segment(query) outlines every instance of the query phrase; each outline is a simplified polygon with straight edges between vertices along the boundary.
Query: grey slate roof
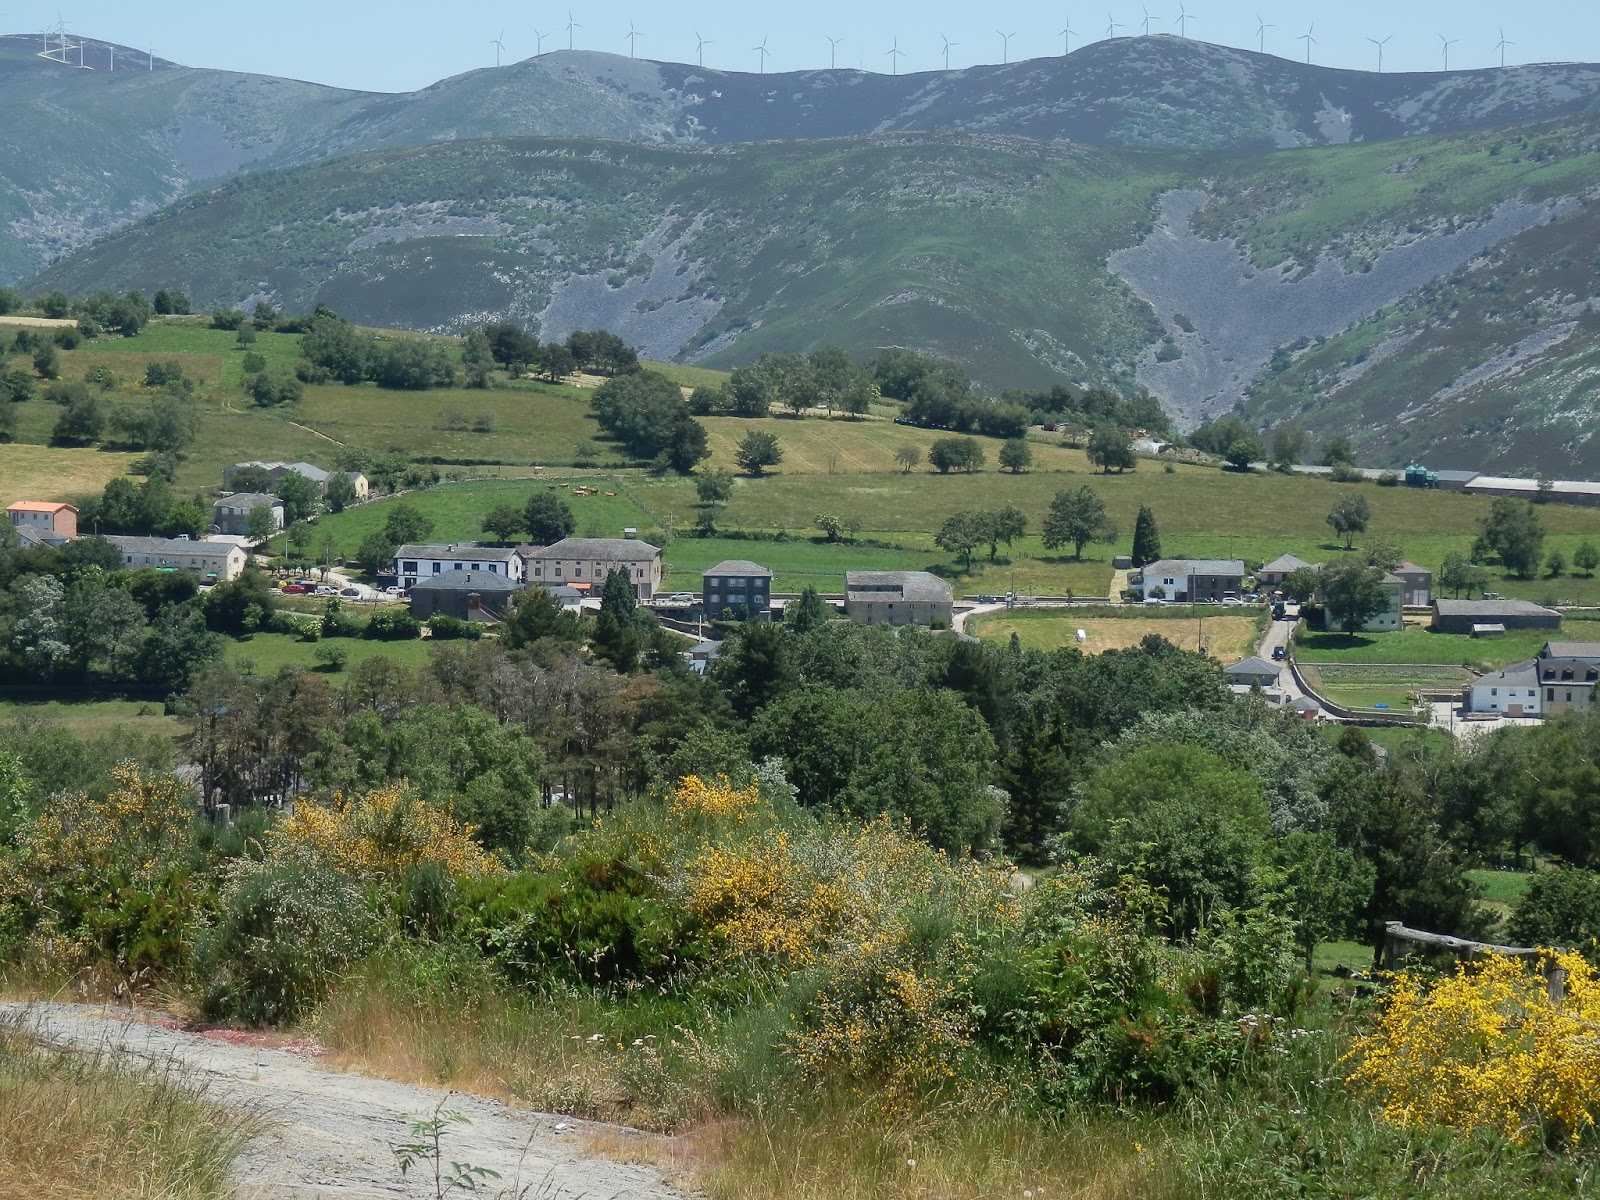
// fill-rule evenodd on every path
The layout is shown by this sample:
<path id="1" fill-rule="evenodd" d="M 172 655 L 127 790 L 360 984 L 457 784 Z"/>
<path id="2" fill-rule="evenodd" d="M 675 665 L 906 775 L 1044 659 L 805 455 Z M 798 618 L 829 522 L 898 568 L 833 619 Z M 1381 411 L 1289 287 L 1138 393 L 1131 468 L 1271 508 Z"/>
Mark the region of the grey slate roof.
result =
<path id="1" fill-rule="evenodd" d="M 702 571 L 703 577 L 748 577 L 771 578 L 773 573 L 770 569 L 748 560 L 726 560 Z"/>
<path id="2" fill-rule="evenodd" d="M 1261 573 L 1287 574 L 1293 571 L 1309 567 L 1312 565 L 1291 554 L 1285 554 L 1261 567 Z"/>
<path id="3" fill-rule="evenodd" d="M 1489 621 L 1508 616 L 1559 616 L 1554 610 L 1523 600 L 1463 600 L 1442 598 L 1435 601 L 1435 611 L 1441 615 Z"/>
<path id="4" fill-rule="evenodd" d="M 1600 676 L 1600 668 L 1592 659 L 1570 658 L 1551 658 L 1538 659 L 1539 674 L 1544 683 L 1594 683 Z"/>
<path id="5" fill-rule="evenodd" d="M 240 548 L 234 544 L 179 538 L 174 539 L 127 535 L 105 535 L 105 539 L 124 553 L 155 554 L 165 554 L 177 556 L 198 556 L 225 557 Z"/>
<path id="6" fill-rule="evenodd" d="M 1147 579 L 1151 573 L 1177 578 L 1195 576 L 1244 576 L 1243 560 L 1164 560 L 1146 565 L 1143 569 Z"/>
<path id="7" fill-rule="evenodd" d="M 1500 670 L 1482 676 L 1473 682 L 1472 686 L 1485 685 L 1515 688 L 1533 688 L 1538 684 L 1537 660 L 1527 659 L 1508 665 Z"/>
<path id="8" fill-rule="evenodd" d="M 509 593 L 521 590 L 524 585 L 506 575 L 494 574 L 484 571 L 450 571 L 425 577 L 412 586 L 412 591 L 433 590 L 468 593 L 479 592 Z"/>
<path id="9" fill-rule="evenodd" d="M 234 493 L 222 497 L 215 501 L 213 507 L 219 510 L 223 508 L 246 511 L 259 507 L 282 507 L 282 501 L 274 495 L 259 493 Z"/>
<path id="10" fill-rule="evenodd" d="M 949 584 L 931 573 L 914 571 L 896 572 L 846 571 L 845 583 L 847 600 L 859 601 L 896 601 L 940 603 L 952 603 L 953 594 Z"/>
<path id="11" fill-rule="evenodd" d="M 621 562 L 660 557 L 660 549 L 648 543 L 636 539 L 568 538 L 546 547 L 522 547 L 519 552 L 527 559 L 547 559 L 608 561 Z"/>
<path id="12" fill-rule="evenodd" d="M 1546 644 L 1539 657 L 1579 659 L 1600 659 L 1600 642 L 1552 641 Z"/>
<path id="13" fill-rule="evenodd" d="M 438 561 L 507 561 L 516 552 L 509 547 L 468 542 L 447 544 L 409 544 L 398 547 L 395 552 L 395 559 L 414 559 Z"/>
<path id="14" fill-rule="evenodd" d="M 1224 668 L 1224 674 L 1231 678 L 1237 676 L 1270 677 L 1276 681 L 1281 671 L 1281 665 L 1253 656 Z"/>

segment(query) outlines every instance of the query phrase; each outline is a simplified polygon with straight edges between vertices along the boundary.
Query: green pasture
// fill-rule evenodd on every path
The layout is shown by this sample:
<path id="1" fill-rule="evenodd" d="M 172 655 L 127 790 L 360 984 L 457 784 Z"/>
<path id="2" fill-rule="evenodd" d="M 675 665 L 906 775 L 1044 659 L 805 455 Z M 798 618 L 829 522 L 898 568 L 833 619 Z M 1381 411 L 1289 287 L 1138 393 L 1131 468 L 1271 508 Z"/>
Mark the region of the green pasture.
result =
<path id="1" fill-rule="evenodd" d="M 177 736 L 184 727 L 179 719 L 165 715 L 160 701 L 102 700 L 26 700 L 0 699 L 0 723 L 22 722 L 57 724 L 79 736 L 92 737 L 123 728 L 164 736 Z"/>
<path id="2" fill-rule="evenodd" d="M 316 670 L 331 679 L 341 679 L 351 667 L 369 659 L 384 657 L 413 668 L 427 663 L 431 639 L 416 639 L 404 641 L 386 641 L 357 638 L 330 639 L 326 641 L 303 641 L 290 634 L 258 633 L 247 637 L 230 639 L 225 649 L 225 660 L 237 669 L 259 675 L 270 675 L 287 666 Z M 315 659 L 315 650 L 322 645 L 340 646 L 348 652 L 346 667 L 336 672 L 326 672 Z"/>
<path id="3" fill-rule="evenodd" d="M 1550 640 L 1600 640 L 1600 621 L 1587 614 L 1567 614 L 1562 631 L 1513 630 L 1503 634 L 1474 638 L 1469 635 L 1436 632 L 1424 626 L 1407 626 L 1402 632 L 1363 634 L 1348 637 L 1341 633 L 1302 631 L 1295 639 L 1294 655 L 1298 664 L 1434 664 L 1493 669 L 1533 656 Z"/>

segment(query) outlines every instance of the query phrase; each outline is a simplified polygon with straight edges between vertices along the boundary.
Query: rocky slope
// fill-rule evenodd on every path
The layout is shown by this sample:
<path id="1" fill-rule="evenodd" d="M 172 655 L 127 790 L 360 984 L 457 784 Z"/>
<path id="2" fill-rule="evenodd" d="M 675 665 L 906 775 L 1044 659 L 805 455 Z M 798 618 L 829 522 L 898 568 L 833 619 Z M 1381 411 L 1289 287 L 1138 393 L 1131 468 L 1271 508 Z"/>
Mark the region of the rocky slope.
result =
<path id="1" fill-rule="evenodd" d="M 1429 453 L 1431 463 L 1583 475 L 1600 467 L 1589 365 L 1600 331 L 1595 197 L 1600 197 L 1600 117 L 1544 125 L 1250 155 L 1098 148 L 1010 137 L 910 133 L 717 147 L 632 145 L 565 138 L 440 143 L 255 174 L 186 200 L 40 273 L 29 288 L 185 286 L 204 305 L 267 297 L 294 309 L 322 301 L 364 323 L 452 331 L 492 319 L 516 319 L 552 338 L 579 327 L 612 327 L 653 357 L 724 365 L 832 341 L 864 354 L 884 345 L 909 345 L 958 358 L 989 387 L 1106 383 L 1147 387 L 1188 423 L 1240 405 L 1266 423 L 1294 418 L 1317 434 L 1354 433 L 1375 462 Z"/>
<path id="2" fill-rule="evenodd" d="M 851 70 L 764 74 L 716 71 L 589 52 L 564 52 L 454 77 L 413 93 L 389 95 L 348 91 L 279 78 L 186 68 L 128 49 L 89 42 L 83 68 L 41 58 L 38 35 L 0 36 L 0 282 L 16 278 L 192 190 L 239 171 L 309 162 L 355 151 L 477 137 L 562 136 L 696 144 L 847 137 L 898 131 L 947 131 L 1006 135 L 1098 145 L 1230 149 L 1315 146 L 1504 125 L 1583 112 L 1600 98 L 1600 66 L 1554 65 L 1467 72 L 1380 75 L 1340 71 L 1165 36 L 1092 43 L 1067 57 L 891 77 Z"/>

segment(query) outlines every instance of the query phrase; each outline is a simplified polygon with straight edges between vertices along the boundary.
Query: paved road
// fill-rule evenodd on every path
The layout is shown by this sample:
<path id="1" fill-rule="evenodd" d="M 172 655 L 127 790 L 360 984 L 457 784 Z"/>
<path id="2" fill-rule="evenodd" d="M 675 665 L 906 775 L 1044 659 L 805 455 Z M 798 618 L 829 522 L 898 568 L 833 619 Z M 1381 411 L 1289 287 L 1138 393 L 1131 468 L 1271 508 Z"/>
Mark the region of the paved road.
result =
<path id="1" fill-rule="evenodd" d="M 1278 647 L 1284 647 L 1287 655 L 1290 636 L 1298 620 L 1299 609 L 1297 605 L 1289 605 L 1287 611 L 1287 620 L 1270 620 L 1256 651 L 1257 656 L 1268 662 L 1274 661 L 1273 652 Z M 1285 705 L 1293 705 L 1297 700 L 1311 699 L 1297 683 L 1286 661 L 1281 662 L 1277 686 L 1282 693 Z"/>

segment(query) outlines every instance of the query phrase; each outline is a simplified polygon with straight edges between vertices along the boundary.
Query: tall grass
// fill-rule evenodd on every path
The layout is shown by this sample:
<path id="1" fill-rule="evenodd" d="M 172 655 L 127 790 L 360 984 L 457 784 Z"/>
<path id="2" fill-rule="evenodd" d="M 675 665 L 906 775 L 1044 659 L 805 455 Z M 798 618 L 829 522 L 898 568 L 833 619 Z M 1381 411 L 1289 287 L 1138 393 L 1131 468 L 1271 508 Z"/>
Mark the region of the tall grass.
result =
<path id="1" fill-rule="evenodd" d="M 149 1068 L 108 1050 L 85 1054 L 38 1044 L 23 1015 L 0 1016 L 0 1195 L 47 1200 L 202 1200 L 229 1195 L 227 1177 L 230 1163 L 255 1130 L 252 1118 L 210 1104 L 173 1068 Z"/>

